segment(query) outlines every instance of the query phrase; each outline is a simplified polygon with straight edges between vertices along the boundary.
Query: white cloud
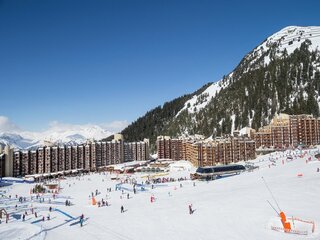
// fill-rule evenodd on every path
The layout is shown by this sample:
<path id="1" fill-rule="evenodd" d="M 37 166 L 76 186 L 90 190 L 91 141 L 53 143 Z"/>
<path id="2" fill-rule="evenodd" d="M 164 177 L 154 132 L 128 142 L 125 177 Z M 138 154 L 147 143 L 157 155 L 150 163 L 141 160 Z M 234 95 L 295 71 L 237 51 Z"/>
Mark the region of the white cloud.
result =
<path id="1" fill-rule="evenodd" d="M 122 120 L 116 120 L 118 121 L 108 122 L 110 123 L 105 123 L 100 125 L 101 127 L 111 132 L 115 132 L 116 133 L 120 132 L 129 125 L 129 122 L 126 120 L 120 121 Z"/>
<path id="2" fill-rule="evenodd" d="M 101 128 L 104 130 L 114 133 L 120 132 L 126 127 L 130 124 L 127 120 L 117 120 L 112 122 L 97 124 L 93 124 L 87 123 L 89 124 L 74 124 L 64 123 L 57 121 L 53 121 L 49 123 L 49 129 L 47 130 L 54 131 L 63 131 L 74 130 L 72 131 L 80 130 L 86 128 Z"/>
<path id="3" fill-rule="evenodd" d="M 0 116 L 0 132 L 11 132 L 18 131 L 21 129 L 18 126 L 11 122 L 9 118 L 5 116 Z"/>
<path id="4" fill-rule="evenodd" d="M 74 124 L 64 123 L 57 121 L 51 121 L 49 124 L 49 129 L 48 127 L 47 131 L 58 131 L 75 130 L 90 127 L 91 127 L 95 126 L 91 124 Z"/>

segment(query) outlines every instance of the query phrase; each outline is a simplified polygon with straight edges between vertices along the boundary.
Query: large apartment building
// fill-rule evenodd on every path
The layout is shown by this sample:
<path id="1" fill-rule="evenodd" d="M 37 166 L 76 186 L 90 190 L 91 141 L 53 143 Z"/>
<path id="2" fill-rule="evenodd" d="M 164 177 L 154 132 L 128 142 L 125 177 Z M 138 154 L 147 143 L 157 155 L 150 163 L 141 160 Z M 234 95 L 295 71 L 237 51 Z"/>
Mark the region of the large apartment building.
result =
<path id="1" fill-rule="evenodd" d="M 30 170 L 30 152 L 28 151 L 24 151 L 22 152 L 21 163 L 21 176 L 25 176 L 25 175 L 29 174 Z M 18 174 L 17 176 L 19 176 Z"/>
<path id="2" fill-rule="evenodd" d="M 159 136 L 157 139 L 157 147 L 158 157 L 161 159 L 182 160 L 182 159 L 190 161 L 196 166 L 211 166 L 219 164 L 228 164 L 255 158 L 255 142 L 249 138 L 243 137 L 237 137 L 219 138 L 212 140 L 196 139 L 192 138 L 178 139 L 172 139 L 167 136 Z"/>
<path id="3" fill-rule="evenodd" d="M 9 176 L 13 176 L 14 171 L 15 172 L 19 172 L 21 170 L 16 170 L 13 168 L 21 166 L 20 165 L 20 162 L 15 153 L 14 155 L 14 149 L 7 145 L 3 148 L 1 144 L 0 145 L 0 177 Z"/>
<path id="4" fill-rule="evenodd" d="M 2 177 L 6 176 L 5 173 L 5 154 L 0 151 L 0 177 Z"/>
<path id="5" fill-rule="evenodd" d="M 72 146 L 55 146 L 41 147 L 35 150 L 29 151 L 15 151 L 14 153 L 12 148 L 10 154 L 5 154 L 1 155 L 1 159 L 4 158 L 0 162 L 0 176 L 22 176 L 29 175 L 50 173 L 67 171 L 77 169 L 82 169 L 90 171 L 95 171 L 102 167 L 112 164 L 116 164 L 130 161 L 147 160 L 149 159 L 149 143 L 148 138 L 140 142 L 132 142 L 130 143 L 124 142 L 120 135 L 118 135 L 116 140 L 109 142 L 88 142 L 84 145 Z M 6 156 L 11 156 L 12 154 L 11 161 L 5 160 Z M 10 170 L 6 170 L 8 167 L 7 161 L 12 165 Z"/>
<path id="6" fill-rule="evenodd" d="M 254 134 L 254 138 L 256 142 L 256 147 L 281 149 L 281 148 L 296 147 L 300 145 L 310 146 L 315 145 L 320 143 L 320 118 L 315 118 L 311 115 L 301 114 L 303 115 L 293 115 L 281 114 L 274 117 L 269 125 L 265 126 L 261 128 Z"/>
<path id="7" fill-rule="evenodd" d="M 13 175 L 17 176 L 21 175 L 21 165 L 22 153 L 20 152 L 14 152 L 13 159 Z"/>

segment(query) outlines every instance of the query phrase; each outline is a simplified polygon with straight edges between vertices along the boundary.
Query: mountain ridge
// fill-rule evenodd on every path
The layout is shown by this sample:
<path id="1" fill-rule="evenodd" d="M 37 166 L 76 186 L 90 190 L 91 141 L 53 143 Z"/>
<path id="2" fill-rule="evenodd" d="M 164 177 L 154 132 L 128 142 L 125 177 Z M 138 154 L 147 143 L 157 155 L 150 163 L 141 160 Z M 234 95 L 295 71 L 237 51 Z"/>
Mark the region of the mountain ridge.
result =
<path id="1" fill-rule="evenodd" d="M 147 115 L 155 109 L 148 112 L 145 116 L 141 117 L 121 132 L 125 135 L 132 134 L 131 141 L 144 137 L 150 138 L 154 144 L 156 138 L 155 133 L 159 135 L 169 135 L 174 137 L 199 133 L 208 137 L 231 133 L 236 129 L 244 127 L 252 127 L 257 129 L 263 125 L 268 124 L 274 115 L 281 112 L 292 114 L 307 113 L 319 116 L 320 92 L 320 54 L 319 50 L 320 40 L 320 27 L 316 26 L 301 27 L 297 26 L 288 26 L 273 34 L 267 38 L 245 55 L 233 71 L 226 75 L 219 81 L 210 83 L 195 92 L 198 94 L 190 94 L 179 102 L 179 106 L 171 106 L 178 112 L 174 116 L 157 111 L 151 120 Z M 159 116 L 166 121 L 160 124 L 156 120 Z M 134 128 L 140 129 L 139 134 L 135 134 Z M 167 104 L 174 105 L 175 99 Z M 147 126 L 148 130 L 144 135 L 143 131 Z"/>
<path id="2" fill-rule="evenodd" d="M 66 126 L 61 128 L 55 127 L 54 126 L 50 129 L 43 132 L 14 131 L 8 132 L 4 132 L 0 133 L 0 144 L 4 146 L 5 145 L 9 145 L 17 149 L 24 150 L 28 149 L 32 149 L 43 146 L 50 145 L 76 145 L 84 143 L 89 139 L 99 140 L 114 134 L 114 133 L 102 128 L 102 127 L 95 125 L 90 125 L 82 126 L 79 125 L 71 127 Z"/>

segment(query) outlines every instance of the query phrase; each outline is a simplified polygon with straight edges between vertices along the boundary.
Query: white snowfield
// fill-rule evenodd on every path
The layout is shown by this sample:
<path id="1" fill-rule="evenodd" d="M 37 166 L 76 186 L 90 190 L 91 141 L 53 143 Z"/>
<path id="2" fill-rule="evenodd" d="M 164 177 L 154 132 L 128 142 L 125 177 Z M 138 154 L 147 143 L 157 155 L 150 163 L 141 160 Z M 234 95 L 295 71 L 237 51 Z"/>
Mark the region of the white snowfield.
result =
<path id="1" fill-rule="evenodd" d="M 183 108 L 178 112 L 176 116 L 177 116 L 183 111 L 186 109 L 187 109 L 189 113 L 193 113 L 197 112 L 205 107 L 210 101 L 213 98 L 219 93 L 222 87 L 226 87 L 227 85 L 222 82 L 222 80 L 216 81 L 218 82 L 213 83 L 200 94 L 198 95 L 193 96 L 190 100 L 186 101 Z"/>
<path id="2" fill-rule="evenodd" d="M 310 26 L 306 27 L 294 26 L 289 26 L 270 36 L 265 42 L 255 49 L 255 51 L 259 51 L 263 47 L 262 51 L 268 50 L 271 45 L 278 42 L 280 52 L 282 52 L 286 49 L 289 56 L 295 49 L 300 48 L 301 44 L 307 39 L 311 41 L 311 45 L 309 50 L 313 51 L 319 48 L 320 42 L 320 26 Z"/>
<path id="3" fill-rule="evenodd" d="M 237 239 L 242 240 L 273 239 L 320 239 L 319 225 L 320 221 L 320 172 L 316 172 L 320 165 L 320 161 L 314 158 L 315 149 L 307 153 L 303 158 L 294 155 L 292 161 L 288 161 L 285 153 L 275 153 L 258 158 L 254 161 L 260 168 L 250 172 L 246 172 L 233 176 L 221 178 L 211 182 L 186 180 L 186 181 L 155 184 L 153 190 L 150 184 L 145 187 L 146 191 L 140 191 L 139 185 L 135 188 L 139 191 L 134 195 L 131 183 L 123 184 L 124 192 L 120 190 L 115 191 L 115 186 L 121 180 L 110 180 L 117 175 L 103 174 L 92 174 L 77 178 L 70 178 L 59 181 L 62 188 L 57 199 L 53 200 L 51 195 L 45 195 L 44 203 L 32 202 L 33 206 L 38 213 L 37 219 L 29 211 L 25 222 L 11 218 L 8 224 L 4 223 L 0 224 L 0 239 L 28 239 L 33 236 L 37 239 L 100 239 L 133 240 L 149 239 L 156 240 L 188 240 Z M 308 227 L 308 235 L 290 234 L 271 230 L 271 226 L 278 227 L 282 226 L 277 214 L 268 203 L 268 199 L 278 212 L 277 206 L 261 178 L 264 177 L 280 208 L 287 216 L 314 222 L 315 226 L 314 233 Z M 15 194 L 27 197 L 27 203 L 19 204 L 18 209 L 30 209 L 29 192 L 33 184 L 15 184 L 11 187 L 0 190 L 7 190 L 5 196 L 12 195 L 15 199 Z M 180 166 L 176 162 L 169 175 L 157 177 L 189 177 L 190 172 L 195 171 L 184 160 Z M 97 190 L 101 193 L 94 198 L 98 201 L 106 200 L 106 193 L 109 206 L 100 207 L 91 205 L 89 196 Z M 55 211 L 50 213 L 51 220 L 40 221 L 31 225 L 30 223 L 47 215 L 49 206 L 59 209 L 68 215 Z M 16 204 L 5 198 L 0 198 L 0 207 L 9 207 Z M 144 173 L 132 175 L 139 183 L 147 181 Z M 83 213 L 85 222 L 83 227 L 70 217 L 78 218 Z M 65 206 L 64 202 L 69 195 L 72 206 Z M 194 214 L 189 214 L 188 204 L 192 204 Z M 126 209 L 124 213 L 119 212 L 122 205 Z M 107 192 L 107 188 L 111 188 L 112 192 Z M 151 202 L 152 195 L 156 201 Z M 123 180 L 125 175 L 119 175 Z M 51 197 L 51 204 L 47 203 Z M 311 161 L 306 162 L 311 156 Z"/>

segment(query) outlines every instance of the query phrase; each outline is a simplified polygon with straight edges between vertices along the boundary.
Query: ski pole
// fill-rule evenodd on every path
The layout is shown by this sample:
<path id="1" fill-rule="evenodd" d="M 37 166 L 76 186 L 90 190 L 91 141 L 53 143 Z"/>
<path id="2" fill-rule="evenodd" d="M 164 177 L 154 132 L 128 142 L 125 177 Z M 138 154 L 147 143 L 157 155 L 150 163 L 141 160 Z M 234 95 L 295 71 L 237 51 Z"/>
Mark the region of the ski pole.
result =
<path id="1" fill-rule="evenodd" d="M 264 178 L 262 176 L 263 182 L 264 180 L 265 185 L 270 193 L 278 208 L 281 213 L 281 210 L 275 198 L 267 184 Z"/>
<path id="2" fill-rule="evenodd" d="M 278 215 L 279 215 L 278 211 L 274 208 L 272 204 L 267 200 L 267 201 L 269 204 Z"/>

